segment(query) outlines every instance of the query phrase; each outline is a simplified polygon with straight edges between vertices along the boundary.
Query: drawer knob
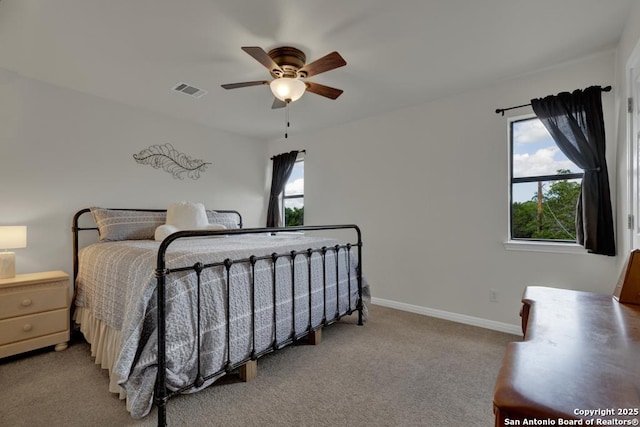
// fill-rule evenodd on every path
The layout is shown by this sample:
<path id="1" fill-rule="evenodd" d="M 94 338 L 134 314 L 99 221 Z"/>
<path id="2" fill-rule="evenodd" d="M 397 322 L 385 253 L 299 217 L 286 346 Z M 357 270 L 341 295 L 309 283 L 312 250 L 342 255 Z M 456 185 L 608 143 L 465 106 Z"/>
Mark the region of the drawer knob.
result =
<path id="1" fill-rule="evenodd" d="M 31 305 L 32 304 L 32 300 L 28 298 L 27 298 L 23 300 L 21 304 L 22 304 L 22 306 L 26 307 Z"/>
<path id="2" fill-rule="evenodd" d="M 32 325 L 30 324 L 25 324 L 22 329 L 23 329 L 24 332 L 28 332 L 32 330 Z"/>

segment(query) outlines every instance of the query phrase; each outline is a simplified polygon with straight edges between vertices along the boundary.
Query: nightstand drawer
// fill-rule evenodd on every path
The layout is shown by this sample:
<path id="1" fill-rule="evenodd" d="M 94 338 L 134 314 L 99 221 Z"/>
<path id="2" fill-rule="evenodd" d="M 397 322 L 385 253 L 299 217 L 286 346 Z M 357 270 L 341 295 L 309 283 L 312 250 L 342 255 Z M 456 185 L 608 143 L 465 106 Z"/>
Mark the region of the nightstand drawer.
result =
<path id="1" fill-rule="evenodd" d="M 8 319 L 0 321 L 0 345 L 3 345 L 67 330 L 68 326 L 68 311 L 67 308 L 53 311 Z"/>
<path id="2" fill-rule="evenodd" d="M 67 308 L 68 292 L 68 286 L 54 288 L 42 288 L 32 287 L 26 290 L 18 292 L 4 294 L 0 300 L 0 319 L 3 319 L 35 313 L 63 308 Z"/>

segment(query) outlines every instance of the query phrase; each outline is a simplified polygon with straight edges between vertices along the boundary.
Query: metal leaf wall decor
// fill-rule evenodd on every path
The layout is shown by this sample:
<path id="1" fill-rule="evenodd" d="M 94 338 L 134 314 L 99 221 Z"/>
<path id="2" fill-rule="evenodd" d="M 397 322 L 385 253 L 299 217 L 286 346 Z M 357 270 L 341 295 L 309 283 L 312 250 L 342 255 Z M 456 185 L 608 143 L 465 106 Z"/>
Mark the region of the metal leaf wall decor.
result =
<path id="1" fill-rule="evenodd" d="M 162 169 L 167 172 L 172 174 L 173 178 L 182 180 L 185 174 L 190 178 L 195 180 L 200 178 L 200 173 L 206 171 L 207 166 L 211 164 L 198 159 L 193 159 L 189 156 L 183 153 L 178 152 L 171 144 L 167 143 L 163 145 L 153 145 L 141 151 L 133 156 L 137 163 L 142 164 L 149 165 L 156 169 Z"/>

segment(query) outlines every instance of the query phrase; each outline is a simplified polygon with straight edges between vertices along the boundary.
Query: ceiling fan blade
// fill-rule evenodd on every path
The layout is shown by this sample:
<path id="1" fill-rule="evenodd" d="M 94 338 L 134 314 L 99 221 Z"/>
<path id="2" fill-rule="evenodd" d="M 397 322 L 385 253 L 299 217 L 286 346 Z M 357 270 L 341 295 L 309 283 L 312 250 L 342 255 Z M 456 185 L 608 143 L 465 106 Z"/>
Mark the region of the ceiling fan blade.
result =
<path id="1" fill-rule="evenodd" d="M 262 48 L 258 47 L 242 47 L 241 49 L 243 50 L 259 62 L 265 67 L 273 74 L 274 71 L 278 71 L 281 73 L 283 73 L 282 69 L 273 60 Z"/>
<path id="2" fill-rule="evenodd" d="M 323 57 L 312 62 L 306 65 L 299 70 L 299 74 L 304 73 L 304 77 L 309 77 L 346 65 L 346 62 L 339 53 L 334 51 L 334 52 L 328 54 Z"/>
<path id="3" fill-rule="evenodd" d="M 225 84 L 221 85 L 223 88 L 228 89 L 232 89 L 245 87 L 262 85 L 267 84 L 270 82 L 263 80 L 260 81 L 256 81 L 237 83 L 229 84 Z"/>
<path id="4" fill-rule="evenodd" d="M 274 98 L 274 101 L 271 108 L 274 109 L 282 108 L 286 107 L 287 103 L 277 98 Z"/>
<path id="5" fill-rule="evenodd" d="M 343 92 L 343 90 L 330 87 L 316 83 L 310 82 L 304 82 L 307 86 L 306 91 L 314 93 L 334 100 L 340 96 Z"/>

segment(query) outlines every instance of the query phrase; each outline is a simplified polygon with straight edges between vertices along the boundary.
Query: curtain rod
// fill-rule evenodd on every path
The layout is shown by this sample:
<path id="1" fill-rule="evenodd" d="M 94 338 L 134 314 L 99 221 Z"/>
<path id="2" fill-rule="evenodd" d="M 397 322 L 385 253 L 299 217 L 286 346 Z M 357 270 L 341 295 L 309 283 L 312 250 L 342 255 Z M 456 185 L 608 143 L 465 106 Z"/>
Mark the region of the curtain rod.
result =
<path id="1" fill-rule="evenodd" d="M 494 113 L 501 113 L 503 117 L 504 116 L 504 112 L 510 110 L 524 107 L 529 106 L 531 106 L 531 102 L 527 104 L 519 105 L 517 106 L 500 109 L 496 109 Z M 600 91 L 607 92 L 611 91 L 612 87 L 611 86 L 607 86 L 600 89 L 602 90 Z"/>
<path id="2" fill-rule="evenodd" d="M 302 149 L 304 150 L 299 150 L 298 153 L 305 153 L 306 155 L 306 149 Z M 269 159 L 272 160 L 273 160 L 275 156 L 274 156 Z"/>

